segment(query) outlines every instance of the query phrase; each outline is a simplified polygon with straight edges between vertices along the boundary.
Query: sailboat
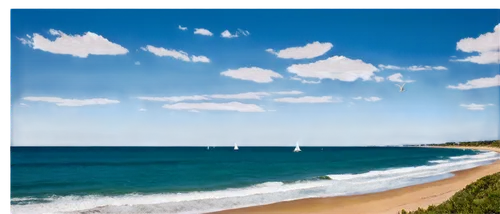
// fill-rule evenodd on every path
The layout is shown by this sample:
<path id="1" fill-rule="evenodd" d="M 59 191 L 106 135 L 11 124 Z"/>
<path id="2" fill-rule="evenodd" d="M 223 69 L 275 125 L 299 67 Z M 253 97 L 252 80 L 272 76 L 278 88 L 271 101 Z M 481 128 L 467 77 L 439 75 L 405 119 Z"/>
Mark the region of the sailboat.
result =
<path id="1" fill-rule="evenodd" d="M 236 143 L 234 145 L 234 150 L 239 150 L 239 149 Z"/>
<path id="2" fill-rule="evenodd" d="M 301 152 L 301 150 L 298 143 L 297 141 L 295 149 L 294 148 L 293 152 Z"/>
<path id="3" fill-rule="evenodd" d="M 207 150 L 211 149 L 209 148 L 211 147 L 207 146 Z"/>

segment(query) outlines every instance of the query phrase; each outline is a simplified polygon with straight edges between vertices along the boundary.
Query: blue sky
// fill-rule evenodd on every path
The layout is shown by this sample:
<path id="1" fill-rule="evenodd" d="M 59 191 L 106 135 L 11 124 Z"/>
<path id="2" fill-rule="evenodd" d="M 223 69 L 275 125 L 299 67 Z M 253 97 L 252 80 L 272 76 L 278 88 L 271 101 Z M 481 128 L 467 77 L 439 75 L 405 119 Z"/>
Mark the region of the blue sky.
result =
<path id="1" fill-rule="evenodd" d="M 500 23 L 498 10 L 11 10 L 11 39 L 12 145 L 167 145 L 220 146 L 233 144 L 294 146 L 297 140 L 304 146 L 386 145 L 471 140 L 499 139 L 499 71 Z M 396 85 L 404 83 L 407 90 L 401 93 Z"/>

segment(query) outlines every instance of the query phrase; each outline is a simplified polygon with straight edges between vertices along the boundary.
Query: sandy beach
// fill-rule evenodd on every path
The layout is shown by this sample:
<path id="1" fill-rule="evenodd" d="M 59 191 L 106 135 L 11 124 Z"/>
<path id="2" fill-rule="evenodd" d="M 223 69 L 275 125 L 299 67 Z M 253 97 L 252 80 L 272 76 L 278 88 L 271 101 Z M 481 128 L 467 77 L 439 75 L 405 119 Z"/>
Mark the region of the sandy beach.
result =
<path id="1" fill-rule="evenodd" d="M 344 196 L 324 198 L 313 198 L 282 202 L 266 205 L 222 211 L 217 213 L 221 214 L 238 213 L 264 213 L 268 214 L 289 213 L 295 213 L 334 214 L 338 213 L 361 214 L 369 213 L 374 214 L 396 214 L 403 209 L 408 210 L 414 210 L 420 207 L 425 208 L 430 205 L 436 205 L 445 201 L 458 191 L 480 178 L 500 171 L 500 161 L 497 161 L 492 164 L 465 170 L 454 172 L 455 176 L 447 179 L 382 192 L 350 196 Z M 482 147 L 442 147 L 445 148 L 470 149 L 495 151 L 500 153 L 500 148 Z"/>

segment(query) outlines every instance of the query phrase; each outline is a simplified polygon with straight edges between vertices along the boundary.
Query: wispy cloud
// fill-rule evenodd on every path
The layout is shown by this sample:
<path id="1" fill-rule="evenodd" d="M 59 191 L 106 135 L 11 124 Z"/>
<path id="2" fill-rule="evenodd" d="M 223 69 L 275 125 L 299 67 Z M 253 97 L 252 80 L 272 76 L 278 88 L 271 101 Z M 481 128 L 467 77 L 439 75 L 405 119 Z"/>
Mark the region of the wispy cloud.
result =
<path id="1" fill-rule="evenodd" d="M 246 92 L 248 93 L 230 94 L 221 94 L 207 95 L 210 96 L 211 98 L 220 99 L 255 99 L 259 100 L 263 97 L 265 96 L 269 96 L 272 94 L 265 92 Z"/>
<path id="2" fill-rule="evenodd" d="M 144 112 L 148 110 L 144 108 L 140 108 L 141 109 L 137 109 L 139 110 L 137 111 Z"/>
<path id="3" fill-rule="evenodd" d="M 77 106 L 98 105 L 117 104 L 121 101 L 102 98 L 80 99 L 66 99 L 58 97 L 24 97 L 23 100 L 35 102 L 42 102 L 53 103 L 59 106 L 77 107 Z"/>
<path id="4" fill-rule="evenodd" d="M 376 82 L 380 82 L 384 81 L 384 78 L 379 76 L 373 76 L 373 78 Z"/>
<path id="5" fill-rule="evenodd" d="M 493 104 L 478 104 L 472 103 L 470 104 L 460 104 L 460 106 L 465 108 L 469 110 L 477 111 L 481 111 L 485 109 L 485 107 L 489 106 L 493 106 Z"/>
<path id="6" fill-rule="evenodd" d="M 210 61 L 210 59 L 205 56 L 198 56 L 192 55 L 191 58 L 193 62 L 198 62 L 209 63 Z"/>
<path id="7" fill-rule="evenodd" d="M 489 78 L 487 78 L 489 77 L 470 80 L 465 83 L 461 83 L 455 86 L 451 85 L 446 86 L 451 89 L 466 90 L 493 87 L 500 86 L 500 75 L 496 75 L 496 76 Z"/>
<path id="8" fill-rule="evenodd" d="M 201 111 L 203 110 L 212 111 L 226 111 L 249 112 L 264 112 L 266 111 L 259 106 L 254 104 L 246 104 L 238 102 L 220 103 L 213 103 L 206 102 L 202 103 L 183 103 L 167 104 L 162 106 L 163 108 L 175 110 Z"/>
<path id="9" fill-rule="evenodd" d="M 322 82 L 319 80 L 316 81 L 302 80 L 301 83 L 308 84 L 318 84 Z"/>
<path id="10" fill-rule="evenodd" d="M 435 70 L 447 70 L 449 69 L 443 66 L 436 66 L 432 68 Z"/>
<path id="11" fill-rule="evenodd" d="M 432 70 L 432 67 L 430 66 L 420 66 L 422 65 L 418 66 L 415 65 L 408 67 L 408 70 L 413 71 L 421 71 L 428 70 Z"/>
<path id="12" fill-rule="evenodd" d="M 202 95 L 194 95 L 192 96 L 179 96 L 161 97 L 137 97 L 137 99 L 142 100 L 150 101 L 165 102 L 173 102 L 190 101 L 194 101 L 207 100 L 211 99 L 206 96 Z"/>
<path id="13" fill-rule="evenodd" d="M 292 91 L 285 91 L 273 92 L 273 94 L 284 95 L 294 95 L 303 94 L 303 92 L 301 91 L 294 90 Z"/>
<path id="14" fill-rule="evenodd" d="M 142 64 L 138 61 L 134 62 L 135 65 L 140 65 Z"/>
<path id="15" fill-rule="evenodd" d="M 178 28 L 183 31 L 187 30 L 189 28 L 185 27 L 184 27 L 180 25 L 179 24 Z"/>
<path id="16" fill-rule="evenodd" d="M 406 68 L 398 66 L 392 65 L 387 65 L 379 64 L 378 67 L 382 70 L 388 69 L 389 70 L 405 70 Z"/>
<path id="17" fill-rule="evenodd" d="M 244 67 L 242 68 L 234 69 L 230 69 L 220 73 L 221 75 L 229 77 L 236 79 L 238 79 L 257 82 L 258 83 L 268 83 L 273 81 L 273 79 L 278 78 L 283 78 L 283 76 L 271 70 L 259 68 L 257 67 Z"/>
<path id="18" fill-rule="evenodd" d="M 408 83 L 415 82 L 414 80 L 403 80 L 403 75 L 400 73 L 396 73 L 387 77 L 388 80 L 394 82 L 398 82 L 402 83 L 404 82 Z"/>
<path id="19" fill-rule="evenodd" d="M 363 100 L 369 102 L 374 102 L 381 101 L 382 99 L 382 98 L 374 96 L 368 97 L 362 98 L 364 97 L 359 96 L 358 97 L 354 97 L 351 99 L 358 100 Z"/>
<path id="20" fill-rule="evenodd" d="M 340 98 L 334 98 L 330 96 L 322 96 L 318 97 L 314 96 L 305 96 L 303 97 L 292 97 L 278 98 L 274 99 L 275 102 L 294 103 L 335 103 L 342 102 L 342 99 Z"/>
<path id="21" fill-rule="evenodd" d="M 157 47 L 150 45 L 145 46 L 147 47 L 141 47 L 142 50 L 147 51 L 154 54 L 154 55 L 162 57 L 166 56 L 185 61 L 190 61 L 190 59 L 187 53 L 181 50 L 180 51 L 172 49 L 166 49 L 162 47 Z"/>
<path id="22" fill-rule="evenodd" d="M 372 102 L 376 102 L 382 100 L 382 98 L 373 96 L 371 97 L 364 98 L 365 101 Z"/>

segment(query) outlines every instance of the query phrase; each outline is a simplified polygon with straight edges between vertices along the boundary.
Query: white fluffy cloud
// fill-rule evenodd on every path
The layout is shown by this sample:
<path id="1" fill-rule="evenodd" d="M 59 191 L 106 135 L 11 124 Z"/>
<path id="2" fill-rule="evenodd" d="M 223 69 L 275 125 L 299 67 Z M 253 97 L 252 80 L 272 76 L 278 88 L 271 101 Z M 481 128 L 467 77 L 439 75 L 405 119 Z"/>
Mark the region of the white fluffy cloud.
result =
<path id="1" fill-rule="evenodd" d="M 273 92 L 273 94 L 284 95 L 294 95 L 303 94 L 303 92 L 302 91 L 298 91 L 295 90 L 291 91 L 285 91 Z"/>
<path id="2" fill-rule="evenodd" d="M 455 86 L 451 85 L 448 85 L 447 88 L 454 89 L 463 90 L 467 90 L 481 88 L 486 88 L 491 87 L 500 86 L 500 75 L 496 75 L 496 76 L 490 78 L 490 77 L 475 79 L 467 81 L 465 84 L 461 83 Z"/>
<path id="3" fill-rule="evenodd" d="M 209 63 L 210 61 L 210 59 L 205 56 L 198 56 L 192 55 L 191 58 L 193 62 L 198 62 Z"/>
<path id="4" fill-rule="evenodd" d="M 232 34 L 227 30 L 226 30 L 221 33 L 221 37 L 226 38 L 234 38 L 238 37 L 238 33 Z"/>
<path id="5" fill-rule="evenodd" d="M 403 67 L 392 65 L 387 65 L 379 64 L 378 67 L 382 70 L 388 69 L 391 70 L 405 70 L 405 68 Z"/>
<path id="6" fill-rule="evenodd" d="M 58 97 L 24 97 L 23 100 L 35 102 L 43 102 L 54 103 L 58 106 L 66 106 L 71 107 L 82 106 L 93 105 L 97 105 L 116 104 L 121 102 L 117 100 L 112 100 L 104 98 L 81 99 L 66 99 Z"/>
<path id="7" fill-rule="evenodd" d="M 163 105 L 163 108 L 175 110 L 201 111 L 202 110 L 223 111 L 227 111 L 250 112 L 264 112 L 266 111 L 259 106 L 254 104 L 246 104 L 238 102 L 220 103 L 212 103 L 207 102 L 203 103 L 181 103 L 169 104 Z"/>
<path id="8" fill-rule="evenodd" d="M 194 95 L 192 96 L 180 96 L 162 97 L 137 97 L 137 99 L 149 101 L 168 102 L 174 102 L 189 101 L 194 101 L 207 100 L 211 99 L 206 96 L 202 95 Z"/>
<path id="9" fill-rule="evenodd" d="M 322 82 L 319 80 L 316 81 L 302 80 L 301 83 L 306 84 L 318 84 Z"/>
<path id="10" fill-rule="evenodd" d="M 221 33 L 221 36 L 225 38 L 229 38 L 238 37 L 238 35 L 236 35 L 230 34 L 232 33 L 227 30 L 225 30 L 225 31 Z"/>
<path id="11" fill-rule="evenodd" d="M 154 55 L 159 56 L 161 57 L 166 56 L 181 60 L 186 61 L 190 61 L 190 59 L 187 53 L 183 51 L 179 51 L 171 49 L 166 49 L 162 47 L 155 47 L 151 45 L 147 45 L 146 47 L 141 47 L 142 50 L 147 51 L 154 54 Z"/>
<path id="12" fill-rule="evenodd" d="M 486 106 L 493 106 L 493 104 L 478 104 L 473 103 L 469 104 L 460 104 L 460 106 L 465 108 L 469 110 L 477 111 L 480 110 L 484 110 Z"/>
<path id="13" fill-rule="evenodd" d="M 255 99 L 260 100 L 262 97 L 271 95 L 270 93 L 264 92 L 246 92 L 248 93 L 230 94 L 221 94 L 207 95 L 210 96 L 211 98 L 220 99 Z"/>
<path id="14" fill-rule="evenodd" d="M 55 54 L 65 54 L 83 58 L 87 58 L 90 55 L 121 55 L 129 53 L 127 49 L 110 41 L 102 36 L 92 32 L 87 32 L 83 35 L 68 35 L 63 32 L 58 30 L 50 29 L 49 32 L 52 35 L 58 37 L 53 41 L 48 39 L 37 33 L 35 33 L 31 36 L 27 35 L 27 38 L 18 38 L 22 44 L 30 46 L 30 47 Z"/>
<path id="15" fill-rule="evenodd" d="M 498 51 L 500 48 L 499 37 L 500 39 L 500 24 L 497 24 L 494 28 L 494 32 L 488 32 L 479 36 L 480 37 L 474 38 L 470 38 L 472 37 L 462 39 L 458 42 L 457 43 L 457 50 L 460 50 L 464 52 L 470 53 L 475 52 L 479 52 Z"/>
<path id="16" fill-rule="evenodd" d="M 462 59 L 452 60 L 451 61 L 471 62 L 479 64 L 500 64 L 500 24 L 498 24 L 494 27 L 494 31 L 483 34 L 476 38 L 470 38 L 472 37 L 461 39 L 458 43 L 457 41 L 456 49 L 467 53 L 474 53 L 479 54 Z"/>
<path id="17" fill-rule="evenodd" d="M 462 59 L 451 60 L 451 61 L 466 62 L 471 62 L 479 64 L 498 64 L 500 60 L 500 52 L 495 52 L 491 51 L 493 52 L 487 52 L 479 53 L 479 55 L 474 56 L 470 56 L 466 58 Z"/>
<path id="18" fill-rule="evenodd" d="M 314 58 L 320 56 L 324 54 L 332 48 L 333 46 L 332 44 L 327 42 L 323 43 L 317 41 L 306 45 L 302 47 L 292 47 L 277 51 L 276 51 L 272 49 L 266 49 L 266 53 L 267 52 L 274 54 L 278 57 L 280 58 L 291 59 L 309 59 Z"/>
<path id="19" fill-rule="evenodd" d="M 402 83 L 404 82 L 408 83 L 415 82 L 414 80 L 403 80 L 403 75 L 400 73 L 396 73 L 394 74 L 387 77 L 387 78 L 389 81 Z"/>
<path id="20" fill-rule="evenodd" d="M 287 68 L 288 72 L 293 73 L 301 77 L 308 78 L 328 79 L 352 82 L 358 79 L 367 80 L 371 80 L 374 73 L 379 70 L 374 66 L 372 64 L 366 63 L 358 59 L 354 60 L 343 56 L 334 56 L 324 60 L 320 60 L 312 63 L 306 64 L 295 64 Z"/>
<path id="21" fill-rule="evenodd" d="M 278 98 L 274 99 L 275 102 L 294 103 L 335 103 L 342 102 L 342 99 L 340 98 L 334 98 L 330 96 L 323 96 L 319 97 L 311 96 L 305 96 L 303 97 L 292 97 Z"/>
<path id="22" fill-rule="evenodd" d="M 189 28 L 185 27 L 184 27 L 180 25 L 179 24 L 178 28 L 183 31 L 187 30 Z"/>
<path id="23" fill-rule="evenodd" d="M 382 98 L 374 96 L 370 97 L 366 97 L 364 98 L 360 96 L 356 97 L 354 97 L 351 99 L 358 100 L 364 100 L 368 102 L 376 102 L 382 100 Z"/>
<path id="24" fill-rule="evenodd" d="M 213 33 L 206 29 L 202 28 L 195 28 L 194 34 L 197 34 L 207 36 L 212 36 L 213 34 Z"/>
<path id="25" fill-rule="evenodd" d="M 257 82 L 258 83 L 268 83 L 273 81 L 273 78 L 283 78 L 283 76 L 271 70 L 259 68 L 257 67 L 242 67 L 244 68 L 233 69 L 235 70 L 230 69 L 226 71 L 220 73 L 221 75 L 233 78 L 238 79 Z"/>

